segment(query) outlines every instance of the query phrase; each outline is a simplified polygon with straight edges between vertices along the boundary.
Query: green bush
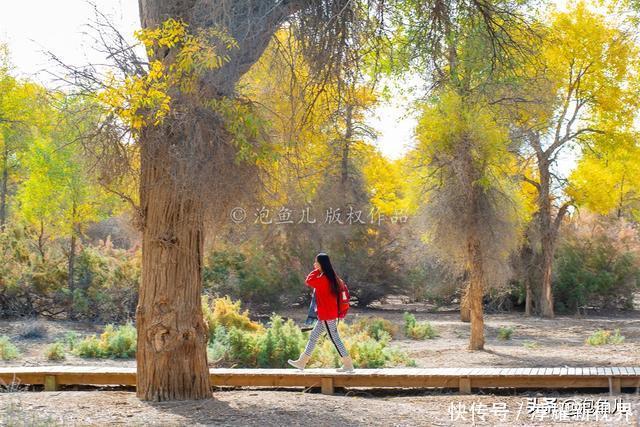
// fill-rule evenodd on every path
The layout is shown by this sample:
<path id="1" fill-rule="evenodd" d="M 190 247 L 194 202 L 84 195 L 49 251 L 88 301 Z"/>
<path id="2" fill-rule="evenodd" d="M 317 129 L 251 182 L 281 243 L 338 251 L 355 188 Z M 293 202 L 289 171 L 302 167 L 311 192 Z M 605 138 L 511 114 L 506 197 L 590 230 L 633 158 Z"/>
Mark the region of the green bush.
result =
<path id="1" fill-rule="evenodd" d="M 257 361 L 257 343 L 258 339 L 257 334 L 249 332 L 233 327 L 229 330 L 228 337 L 228 361 L 233 365 L 239 367 L 256 367 Z"/>
<path id="2" fill-rule="evenodd" d="M 104 322 L 122 322 L 131 319 L 134 315 L 137 302 L 137 291 L 140 278 L 140 269 L 141 255 L 139 251 L 135 253 L 120 249 L 113 248 L 111 244 L 108 242 L 100 246 L 87 246 L 78 254 L 74 277 L 76 289 L 71 296 L 73 310 L 76 317 Z"/>
<path id="3" fill-rule="evenodd" d="M 498 336 L 497 334 L 498 339 L 505 340 L 510 340 L 514 331 L 515 330 L 511 327 L 499 327 L 498 332 Z"/>
<path id="4" fill-rule="evenodd" d="M 74 351 L 75 347 L 80 339 L 80 337 L 77 333 L 73 331 L 68 331 L 70 332 L 66 332 L 63 341 L 69 351 Z"/>
<path id="5" fill-rule="evenodd" d="M 385 366 L 387 359 L 384 350 L 387 344 L 383 341 L 379 341 L 371 337 L 367 337 L 366 339 L 361 339 L 351 340 L 349 351 L 353 360 L 354 366 L 362 368 L 379 368 Z"/>
<path id="6" fill-rule="evenodd" d="M 19 352 L 17 348 L 10 340 L 6 335 L 2 335 L 4 336 L 0 336 L 0 360 L 6 360 L 4 361 L 15 359 L 19 356 Z"/>
<path id="7" fill-rule="evenodd" d="M 288 366 L 287 359 L 296 359 L 303 350 L 307 341 L 304 335 L 292 320 L 287 320 L 285 323 L 280 316 L 272 315 L 270 322 L 270 326 L 266 333 L 261 335 L 258 342 L 257 366 L 267 368 L 283 368 Z"/>
<path id="8" fill-rule="evenodd" d="M 140 251 L 134 252 L 115 248 L 108 242 L 93 246 L 83 245 L 76 258 L 74 277 L 74 291 L 70 290 L 68 284 L 68 263 L 66 241 L 49 241 L 42 254 L 36 250 L 37 246 L 33 241 L 35 235 L 29 228 L 14 226 L 0 233 L 0 255 L 3 260 L 0 270 L 0 311 L 2 315 L 25 316 L 50 315 L 54 312 L 56 317 L 107 322 L 123 322 L 133 317 L 137 301 L 137 292 L 140 276 Z"/>
<path id="9" fill-rule="evenodd" d="M 407 337 L 415 340 L 432 339 L 438 336 L 437 332 L 429 322 L 417 322 L 415 316 L 409 312 L 405 312 L 403 317 L 404 319 L 404 332 Z"/>
<path id="10" fill-rule="evenodd" d="M 390 321 L 381 317 L 360 317 L 352 324 L 352 332 L 366 332 L 368 335 L 377 340 L 381 340 L 393 337 L 397 332 L 397 327 Z"/>
<path id="11" fill-rule="evenodd" d="M 610 344 L 619 344 L 624 343 L 625 337 L 620 334 L 620 329 L 615 329 L 613 333 L 611 331 L 605 330 L 600 329 L 595 332 L 586 339 L 586 343 L 592 346 L 596 346 Z"/>
<path id="12" fill-rule="evenodd" d="M 209 341 L 207 352 L 208 361 L 218 366 L 279 368 L 288 367 L 287 360 L 297 358 L 304 349 L 308 336 L 291 320 L 284 321 L 279 315 L 272 315 L 268 327 L 255 327 L 249 318 L 249 312 L 240 312 L 240 306 L 227 298 L 215 300 L 207 306 L 224 307 L 220 311 L 224 316 L 214 316 L 215 309 L 209 313 L 209 322 L 215 325 Z M 388 331 L 394 331 L 389 322 L 379 319 L 363 319 L 350 326 L 340 321 L 338 328 L 342 338 L 354 361 L 356 367 L 374 367 L 403 365 L 411 367 L 415 363 L 408 358 L 405 352 L 389 347 L 391 336 Z M 331 341 L 323 337 L 319 342 L 308 366 L 335 366 L 341 361 Z"/>
<path id="13" fill-rule="evenodd" d="M 210 340 L 215 335 L 217 326 L 222 326 L 226 329 L 237 328 L 241 330 L 255 332 L 263 330 L 263 326 L 259 323 L 251 321 L 248 310 L 241 311 L 241 301 L 237 301 L 233 302 L 230 297 L 216 298 L 212 300 L 206 295 L 202 297 L 202 306 L 203 314 L 209 333 Z"/>
<path id="14" fill-rule="evenodd" d="M 554 297 L 558 312 L 577 312 L 584 307 L 593 307 L 599 309 L 633 309 L 633 296 L 640 286 L 640 262 L 634 252 L 627 250 L 614 239 L 604 236 L 589 236 L 578 238 L 568 238 L 558 249 L 555 262 Z"/>
<path id="15" fill-rule="evenodd" d="M 85 358 L 99 358 L 108 357 L 103 354 L 100 344 L 100 340 L 94 335 L 87 337 L 83 339 L 76 345 L 74 353 L 79 356 Z"/>
<path id="16" fill-rule="evenodd" d="M 86 337 L 77 344 L 75 352 L 78 356 L 86 358 L 130 358 L 135 356 L 136 350 L 136 328 L 131 324 L 126 324 L 116 328 L 112 325 L 107 325 L 104 331 L 99 338 L 94 335 Z"/>
<path id="17" fill-rule="evenodd" d="M 48 360 L 55 361 L 61 360 L 65 359 L 64 343 L 60 342 L 56 342 L 49 345 L 45 350 L 45 356 Z"/>

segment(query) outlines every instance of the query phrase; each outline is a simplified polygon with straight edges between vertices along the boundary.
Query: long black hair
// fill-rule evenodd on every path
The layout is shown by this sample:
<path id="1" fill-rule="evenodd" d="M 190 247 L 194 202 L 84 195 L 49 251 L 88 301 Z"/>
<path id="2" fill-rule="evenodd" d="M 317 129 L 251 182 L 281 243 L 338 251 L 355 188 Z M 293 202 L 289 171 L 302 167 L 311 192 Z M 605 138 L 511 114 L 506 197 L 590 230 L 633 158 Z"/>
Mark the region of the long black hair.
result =
<path id="1" fill-rule="evenodd" d="M 329 257 L 326 253 L 320 253 L 316 256 L 316 260 L 320 266 L 322 271 L 328 278 L 334 295 L 339 295 L 340 289 L 338 281 L 338 277 L 334 270 Z"/>

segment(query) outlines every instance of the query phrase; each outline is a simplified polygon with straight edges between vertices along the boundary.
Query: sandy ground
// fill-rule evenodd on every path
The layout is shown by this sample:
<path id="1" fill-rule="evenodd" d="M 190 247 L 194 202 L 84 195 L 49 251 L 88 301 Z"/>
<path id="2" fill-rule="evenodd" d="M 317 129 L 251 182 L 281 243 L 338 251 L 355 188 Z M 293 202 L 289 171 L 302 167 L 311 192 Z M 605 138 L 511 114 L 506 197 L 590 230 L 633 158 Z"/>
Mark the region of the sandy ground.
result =
<path id="1" fill-rule="evenodd" d="M 0 425 L 56 426 L 105 425 L 156 425 L 165 426 L 198 425 L 259 426 L 439 426 L 498 425 L 502 426 L 567 425 L 590 425 L 637 426 L 640 407 L 640 396 L 625 394 L 620 398 L 625 408 L 606 395 L 561 395 L 553 397 L 554 401 L 538 404 L 561 408 L 555 412 L 556 417 L 567 416 L 564 421 L 553 419 L 553 410 L 546 412 L 539 405 L 530 415 L 527 408 L 532 408 L 535 396 L 496 396 L 492 395 L 462 396 L 450 394 L 425 394 L 381 397 L 366 394 L 325 396 L 321 394 L 286 391 L 266 391 L 244 390 L 216 392 L 212 400 L 179 402 L 151 403 L 139 401 L 132 392 L 114 391 L 90 392 L 41 392 L 0 394 Z M 597 412 L 604 415 L 590 415 L 588 419 L 570 415 L 564 409 L 570 399 L 575 399 L 581 409 L 594 404 L 606 409 Z"/>

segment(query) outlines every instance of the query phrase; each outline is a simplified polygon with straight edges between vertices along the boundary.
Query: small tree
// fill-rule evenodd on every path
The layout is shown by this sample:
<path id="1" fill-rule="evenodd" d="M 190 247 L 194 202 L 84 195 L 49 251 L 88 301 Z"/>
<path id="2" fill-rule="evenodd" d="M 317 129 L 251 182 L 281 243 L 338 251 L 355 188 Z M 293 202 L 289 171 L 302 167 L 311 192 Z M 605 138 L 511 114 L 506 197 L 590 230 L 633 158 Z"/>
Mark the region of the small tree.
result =
<path id="1" fill-rule="evenodd" d="M 512 155 L 508 152 L 509 138 L 505 128 L 497 124 L 490 111 L 476 105 L 465 104 L 462 98 L 451 92 L 446 92 L 439 96 L 437 102 L 425 107 L 417 132 L 419 143 L 412 155 L 416 164 L 423 165 L 430 171 L 428 181 L 430 188 L 423 212 L 427 228 L 426 236 L 435 251 L 455 267 L 468 272 L 467 300 L 471 324 L 470 350 L 478 350 L 484 347 L 483 316 L 483 296 L 488 286 L 494 286 L 504 283 L 508 277 L 507 260 L 510 253 L 517 247 L 519 211 L 514 183 L 510 177 L 513 170 Z"/>

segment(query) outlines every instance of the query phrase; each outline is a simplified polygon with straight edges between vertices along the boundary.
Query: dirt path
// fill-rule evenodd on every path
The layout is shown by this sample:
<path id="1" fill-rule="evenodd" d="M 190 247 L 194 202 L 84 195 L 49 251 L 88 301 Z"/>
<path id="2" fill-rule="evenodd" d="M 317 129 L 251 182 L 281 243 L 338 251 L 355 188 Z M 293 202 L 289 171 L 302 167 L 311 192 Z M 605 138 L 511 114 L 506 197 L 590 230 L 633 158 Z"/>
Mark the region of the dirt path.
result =
<path id="1" fill-rule="evenodd" d="M 13 393 L 0 394 L 0 425 L 63 425 L 67 426 L 86 425 L 158 425 L 165 426 L 198 425 L 257 426 L 263 427 L 278 426 L 447 426 L 452 425 L 467 426 L 472 424 L 509 426 L 514 425 L 557 425 L 549 415 L 527 415 L 529 400 L 524 396 L 461 396 L 449 394 L 373 397 L 363 393 L 353 396 L 337 395 L 333 396 L 295 391 L 265 391 L 245 390 L 216 392 L 213 400 L 159 403 L 140 402 L 132 392 L 85 391 Z M 638 412 L 640 408 L 640 395 L 622 395 L 623 402 L 629 404 L 632 415 L 628 417 L 609 413 L 607 421 L 596 422 L 593 414 L 590 422 L 574 418 L 563 425 L 602 425 L 629 426 L 638 425 Z M 562 408 L 565 401 L 574 398 L 586 405 L 590 402 L 613 402 L 607 395 L 560 395 L 557 402 Z"/>

